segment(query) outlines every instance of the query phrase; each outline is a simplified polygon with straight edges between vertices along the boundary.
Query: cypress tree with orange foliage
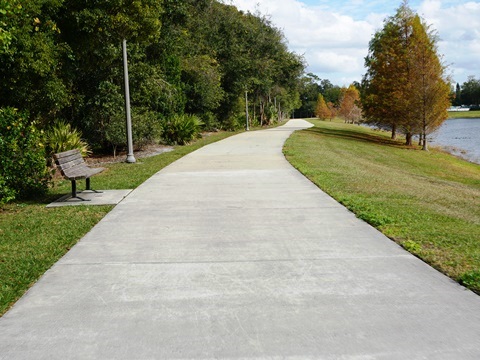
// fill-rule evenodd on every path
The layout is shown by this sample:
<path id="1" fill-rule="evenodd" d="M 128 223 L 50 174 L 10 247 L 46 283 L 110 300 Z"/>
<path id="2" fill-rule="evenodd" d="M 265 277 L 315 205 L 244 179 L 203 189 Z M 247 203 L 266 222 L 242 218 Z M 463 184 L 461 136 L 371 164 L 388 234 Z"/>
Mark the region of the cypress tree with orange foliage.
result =
<path id="1" fill-rule="evenodd" d="M 318 97 L 315 113 L 318 118 L 322 120 L 330 119 L 331 117 L 331 112 L 326 103 L 322 94 L 319 94 Z"/>

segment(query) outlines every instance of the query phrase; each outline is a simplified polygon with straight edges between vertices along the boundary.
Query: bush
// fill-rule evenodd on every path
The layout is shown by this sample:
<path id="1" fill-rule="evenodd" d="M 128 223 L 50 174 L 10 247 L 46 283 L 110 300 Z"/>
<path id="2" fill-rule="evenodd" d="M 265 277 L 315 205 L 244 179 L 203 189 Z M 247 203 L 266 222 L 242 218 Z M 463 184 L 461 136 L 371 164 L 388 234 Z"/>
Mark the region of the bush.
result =
<path id="1" fill-rule="evenodd" d="M 62 121 L 58 121 L 52 128 L 47 131 L 46 136 L 46 140 L 47 148 L 49 152 L 49 157 L 56 153 L 76 149 L 80 150 L 81 153 L 84 157 L 90 154 L 91 152 L 89 145 L 82 139 L 82 133 L 79 131 L 71 127 L 71 125 Z"/>
<path id="2" fill-rule="evenodd" d="M 157 140 L 157 142 L 160 138 L 162 130 L 160 121 L 156 112 L 151 111 L 141 108 L 139 109 L 134 109 L 132 113 L 132 130 L 133 144 L 137 149 L 141 149 L 147 145 L 151 144 Z"/>
<path id="3" fill-rule="evenodd" d="M 42 143 L 42 133 L 36 128 L 35 123 L 29 121 L 27 112 L 20 112 L 16 109 L 12 108 L 2 108 L 0 111 L 0 143 L 0 203 L 5 203 L 13 200 L 17 198 L 23 199 L 45 194 L 48 188 L 50 176 L 46 163 L 45 154 L 45 149 Z"/>
<path id="4" fill-rule="evenodd" d="M 140 149 L 159 140 L 162 132 L 160 121 L 156 112 L 140 108 L 139 110 L 135 109 L 132 110 L 132 139 L 135 149 Z M 105 136 L 105 140 L 112 146 L 114 158 L 116 156 L 117 148 L 124 149 L 127 145 L 126 122 L 125 116 L 123 113 L 118 116 L 112 116 L 110 120 L 104 128 Z"/>
<path id="5" fill-rule="evenodd" d="M 184 115 L 176 115 L 171 118 L 164 123 L 163 128 L 162 136 L 166 143 L 172 145 L 176 144 L 180 145 L 184 145 L 188 143 L 194 139 L 199 136 L 201 128 L 203 123 L 198 116 L 192 115 L 182 114 Z"/>
<path id="6" fill-rule="evenodd" d="M 236 131 L 242 129 L 246 129 L 246 117 L 245 113 L 238 113 L 240 114 L 233 115 L 226 119 L 223 124 L 222 128 L 223 130 L 232 131 Z"/>
<path id="7" fill-rule="evenodd" d="M 204 124 L 204 130 L 209 131 L 218 131 L 219 128 L 221 128 L 221 125 L 214 114 L 211 112 L 206 112 L 201 115 L 201 119 Z"/>

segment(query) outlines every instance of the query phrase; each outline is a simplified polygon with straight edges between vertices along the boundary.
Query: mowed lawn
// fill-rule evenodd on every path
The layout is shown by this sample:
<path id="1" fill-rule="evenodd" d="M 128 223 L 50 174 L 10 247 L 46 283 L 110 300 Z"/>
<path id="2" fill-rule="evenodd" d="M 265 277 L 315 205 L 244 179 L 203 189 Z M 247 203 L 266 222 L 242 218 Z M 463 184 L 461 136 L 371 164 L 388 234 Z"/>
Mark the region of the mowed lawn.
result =
<path id="1" fill-rule="evenodd" d="M 444 273 L 480 294 L 480 165 L 470 163 L 435 149 L 425 152 L 416 147 L 405 147 L 402 140 L 394 141 L 389 138 L 389 134 L 356 125 L 350 125 L 339 122 L 314 121 L 315 127 L 294 133 L 286 142 L 284 152 L 288 160 L 300 171 L 326 192 L 343 204 L 357 215 L 379 229 L 386 235 L 403 246 L 408 250 Z"/>

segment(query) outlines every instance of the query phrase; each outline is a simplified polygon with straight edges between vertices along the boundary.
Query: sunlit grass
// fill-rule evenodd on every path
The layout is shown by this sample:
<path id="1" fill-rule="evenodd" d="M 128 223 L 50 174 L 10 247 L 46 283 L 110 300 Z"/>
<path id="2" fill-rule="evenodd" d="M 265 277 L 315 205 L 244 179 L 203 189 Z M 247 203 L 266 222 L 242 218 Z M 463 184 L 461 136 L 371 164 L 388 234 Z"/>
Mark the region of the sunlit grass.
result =
<path id="1" fill-rule="evenodd" d="M 434 150 L 428 152 L 402 145 L 403 141 L 391 141 L 388 134 L 363 127 L 335 122 L 313 121 L 317 127 L 296 133 L 287 141 L 284 151 L 289 161 L 321 188 L 365 220 L 433 266 L 476 291 L 480 292 L 480 166 L 464 161 L 445 153 Z"/>

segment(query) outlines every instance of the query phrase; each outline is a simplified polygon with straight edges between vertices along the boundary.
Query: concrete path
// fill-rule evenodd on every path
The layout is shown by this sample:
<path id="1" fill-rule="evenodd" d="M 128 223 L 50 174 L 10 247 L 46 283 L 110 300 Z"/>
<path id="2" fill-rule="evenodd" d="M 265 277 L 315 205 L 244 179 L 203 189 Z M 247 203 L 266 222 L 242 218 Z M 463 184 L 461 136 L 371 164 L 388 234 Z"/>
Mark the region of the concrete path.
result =
<path id="1" fill-rule="evenodd" d="M 480 297 L 464 289 L 406 252 L 323 193 L 288 164 L 281 152 L 282 145 L 293 130 L 307 126 L 305 122 L 296 120 L 281 128 L 242 134 L 208 146 L 185 157 L 161 171 L 135 190 L 123 201 L 37 283 L 0 321 L 0 359 L 7 359 L 413 359 L 480 359 Z"/>

